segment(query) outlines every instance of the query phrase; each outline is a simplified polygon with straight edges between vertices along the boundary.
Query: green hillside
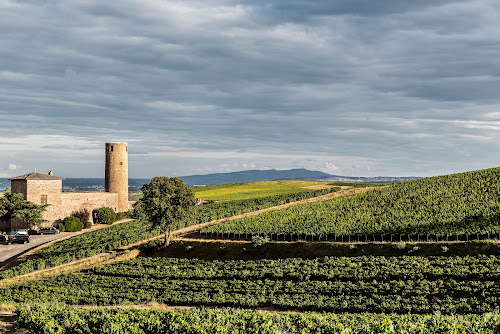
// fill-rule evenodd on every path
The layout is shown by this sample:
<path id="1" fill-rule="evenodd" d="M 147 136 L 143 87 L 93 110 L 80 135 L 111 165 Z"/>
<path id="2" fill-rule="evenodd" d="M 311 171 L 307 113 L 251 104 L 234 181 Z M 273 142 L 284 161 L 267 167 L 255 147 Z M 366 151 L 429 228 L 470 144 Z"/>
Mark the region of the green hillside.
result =
<path id="1" fill-rule="evenodd" d="M 415 233 L 448 234 L 477 233 L 495 233 L 500 231 L 500 167 L 478 171 L 419 179 L 395 184 L 383 189 L 328 201 L 294 206 L 288 209 L 235 220 L 205 229 L 206 232 L 305 234 L 319 236 L 328 234 L 345 235 Z"/>

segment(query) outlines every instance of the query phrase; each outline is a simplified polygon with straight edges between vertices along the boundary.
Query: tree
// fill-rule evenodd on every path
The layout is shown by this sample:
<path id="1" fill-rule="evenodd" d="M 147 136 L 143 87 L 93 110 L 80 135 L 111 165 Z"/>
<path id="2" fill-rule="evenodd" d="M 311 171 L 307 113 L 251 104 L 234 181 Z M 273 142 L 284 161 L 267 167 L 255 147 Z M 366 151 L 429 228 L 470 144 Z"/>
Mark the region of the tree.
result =
<path id="1" fill-rule="evenodd" d="M 21 194 L 6 192 L 3 197 L 0 197 L 0 218 L 2 221 L 9 222 L 13 219 L 16 218 L 27 223 L 28 227 L 40 226 L 45 221 L 42 217 L 42 215 L 48 205 L 49 204 L 42 205 L 38 205 L 32 202 L 25 200 L 23 194 Z"/>
<path id="2" fill-rule="evenodd" d="M 193 214 L 196 203 L 194 192 L 190 187 L 184 185 L 183 181 L 176 177 L 172 178 L 164 177 L 154 177 L 149 184 L 145 184 L 141 189 L 144 197 L 139 201 L 140 203 L 136 207 L 140 209 L 145 217 L 154 224 L 165 230 L 165 245 L 169 246 L 172 225 L 189 217 Z"/>

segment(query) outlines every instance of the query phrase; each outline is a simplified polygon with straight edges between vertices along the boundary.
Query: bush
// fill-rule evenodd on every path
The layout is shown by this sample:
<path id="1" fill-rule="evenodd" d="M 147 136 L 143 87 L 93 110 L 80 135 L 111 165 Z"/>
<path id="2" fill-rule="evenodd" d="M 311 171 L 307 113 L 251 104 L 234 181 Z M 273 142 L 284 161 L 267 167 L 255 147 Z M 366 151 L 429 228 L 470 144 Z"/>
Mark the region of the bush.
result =
<path id="1" fill-rule="evenodd" d="M 404 242 L 401 242 L 397 243 L 395 247 L 399 250 L 402 250 L 406 248 L 406 243 Z"/>
<path id="2" fill-rule="evenodd" d="M 91 221 L 87 221 L 85 224 L 85 228 L 88 229 L 92 227 L 92 222 Z"/>
<path id="3" fill-rule="evenodd" d="M 95 223 L 100 224 L 111 224 L 116 221 L 116 214 L 112 208 L 110 207 L 105 207 L 94 210 L 94 214 L 95 220 L 94 218 Z"/>
<path id="4" fill-rule="evenodd" d="M 60 222 L 57 227 L 58 228 L 60 232 L 65 232 L 66 230 L 63 222 Z"/>
<path id="5" fill-rule="evenodd" d="M 270 240 L 268 236 L 264 236 L 254 235 L 256 236 L 252 236 L 252 245 L 253 243 L 254 247 L 258 247 L 263 245 L 269 243 Z"/>
<path id="6" fill-rule="evenodd" d="M 63 224 L 65 228 L 66 231 L 71 232 L 75 232 L 80 231 L 83 229 L 83 225 L 78 217 L 70 216 L 65 218 L 64 219 Z"/>
<path id="7" fill-rule="evenodd" d="M 75 211 L 70 215 L 79 218 L 84 227 L 86 227 L 86 223 L 90 220 L 91 213 L 88 209 L 84 208 L 77 211 Z"/>
<path id="8" fill-rule="evenodd" d="M 115 214 L 117 215 L 116 216 L 115 221 L 121 220 L 127 217 L 127 212 L 119 212 Z"/>

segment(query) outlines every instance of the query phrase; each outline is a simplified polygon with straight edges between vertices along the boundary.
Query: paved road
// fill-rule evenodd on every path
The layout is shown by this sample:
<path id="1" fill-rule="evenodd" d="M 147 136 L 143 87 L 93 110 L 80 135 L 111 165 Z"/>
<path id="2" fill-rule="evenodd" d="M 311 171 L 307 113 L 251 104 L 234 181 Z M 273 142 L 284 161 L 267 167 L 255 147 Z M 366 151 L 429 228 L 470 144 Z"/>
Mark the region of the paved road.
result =
<path id="1" fill-rule="evenodd" d="M 9 262 L 15 259 L 19 256 L 41 245 L 51 241 L 86 233 L 103 228 L 111 226 L 109 225 L 100 224 L 92 226 L 93 227 L 89 229 L 85 229 L 79 232 L 63 232 L 59 234 L 47 235 L 30 235 L 30 242 L 26 244 L 17 244 L 7 245 L 0 242 L 0 268 L 7 264 Z M 129 221 L 132 219 L 125 219 L 114 223 L 113 225 L 127 221 Z"/>

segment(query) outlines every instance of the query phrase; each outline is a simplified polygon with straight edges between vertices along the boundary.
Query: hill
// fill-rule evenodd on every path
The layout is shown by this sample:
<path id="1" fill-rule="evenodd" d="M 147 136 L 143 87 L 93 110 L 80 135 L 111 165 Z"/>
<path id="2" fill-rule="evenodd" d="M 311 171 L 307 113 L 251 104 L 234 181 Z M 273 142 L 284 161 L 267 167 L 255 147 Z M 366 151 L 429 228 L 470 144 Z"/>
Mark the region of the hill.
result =
<path id="1" fill-rule="evenodd" d="M 180 178 L 184 180 L 185 184 L 190 185 L 213 185 L 233 183 L 242 183 L 262 181 L 283 180 L 321 179 L 330 177 L 331 175 L 322 172 L 303 169 L 277 170 L 272 169 L 270 170 L 250 170 L 226 173 L 218 173 L 203 175 L 182 176 Z"/>
<path id="2" fill-rule="evenodd" d="M 300 234 L 317 236 L 332 235 L 397 234 L 433 234 L 496 233 L 500 232 L 500 167 L 491 169 L 426 178 L 393 184 L 383 189 L 334 200 L 295 206 L 286 210 L 235 220 L 206 229 L 207 232 L 238 233 L 265 233 Z"/>

